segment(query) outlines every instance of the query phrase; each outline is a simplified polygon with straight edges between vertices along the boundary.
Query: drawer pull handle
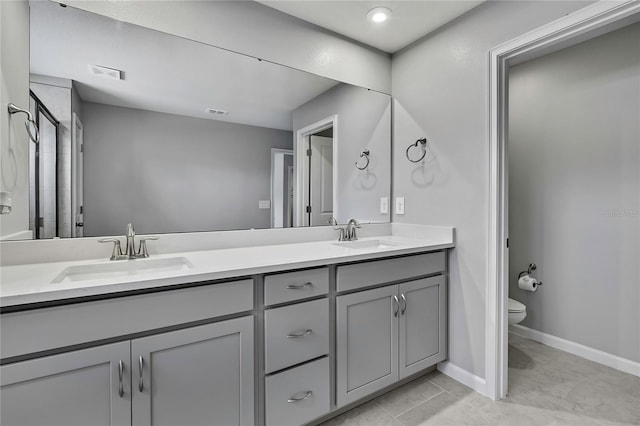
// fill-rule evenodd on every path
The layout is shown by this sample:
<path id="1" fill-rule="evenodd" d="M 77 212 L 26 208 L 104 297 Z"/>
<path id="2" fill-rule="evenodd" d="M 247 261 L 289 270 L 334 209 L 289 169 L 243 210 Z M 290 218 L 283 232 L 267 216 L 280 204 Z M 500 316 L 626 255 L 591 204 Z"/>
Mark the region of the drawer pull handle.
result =
<path id="1" fill-rule="evenodd" d="M 396 317 L 398 316 L 399 306 L 399 301 L 397 296 L 395 295 L 393 295 L 394 308 L 394 317 Z"/>
<path id="2" fill-rule="evenodd" d="M 144 363 L 143 356 L 140 356 L 139 359 L 139 385 L 138 387 L 140 392 L 143 392 L 144 388 L 143 379 L 143 367 Z"/>
<path id="3" fill-rule="evenodd" d="M 303 397 L 297 398 L 295 396 L 290 398 L 287 402 L 290 403 L 296 403 L 307 399 L 312 396 L 313 392 L 311 391 L 307 391 Z"/>
<path id="4" fill-rule="evenodd" d="M 295 289 L 293 290 L 303 289 L 307 287 L 312 287 L 313 285 L 313 283 L 311 282 L 307 282 L 303 284 L 289 284 L 287 287 L 287 289 Z"/>
<path id="5" fill-rule="evenodd" d="M 401 296 L 401 298 L 403 302 L 403 304 L 401 312 L 402 316 L 403 314 L 404 316 L 407 309 L 407 300 L 404 293 L 402 293 Z"/>
<path id="6" fill-rule="evenodd" d="M 118 368 L 119 386 L 118 395 L 122 398 L 124 394 L 123 381 L 123 374 L 124 368 L 123 361 L 119 360 Z"/>
<path id="7" fill-rule="evenodd" d="M 303 330 L 297 331 L 287 335 L 287 338 L 300 338 L 308 335 L 312 333 L 312 329 L 305 329 L 307 330 Z"/>

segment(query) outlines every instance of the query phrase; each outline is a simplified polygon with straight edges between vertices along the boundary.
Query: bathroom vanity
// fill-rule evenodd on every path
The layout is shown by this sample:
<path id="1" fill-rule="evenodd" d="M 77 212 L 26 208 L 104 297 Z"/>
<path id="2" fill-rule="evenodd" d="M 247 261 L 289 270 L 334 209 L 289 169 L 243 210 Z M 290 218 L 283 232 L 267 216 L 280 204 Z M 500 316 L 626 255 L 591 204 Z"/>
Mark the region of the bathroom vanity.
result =
<path id="1" fill-rule="evenodd" d="M 62 424 L 121 425 L 180 424 L 299 425 L 325 418 L 343 408 L 353 406 L 424 372 L 447 357 L 447 249 L 453 248 L 453 238 L 425 240 L 388 236 L 381 239 L 363 239 L 345 245 L 330 241 L 179 253 L 192 267 L 175 271 L 112 276 L 106 279 L 69 273 L 70 267 L 87 266 L 90 261 L 8 266 L 3 271 L 1 374 L 2 394 L 2 424 Z M 61 281 L 26 289 L 19 295 L 11 285 L 29 269 L 43 280 Z"/>

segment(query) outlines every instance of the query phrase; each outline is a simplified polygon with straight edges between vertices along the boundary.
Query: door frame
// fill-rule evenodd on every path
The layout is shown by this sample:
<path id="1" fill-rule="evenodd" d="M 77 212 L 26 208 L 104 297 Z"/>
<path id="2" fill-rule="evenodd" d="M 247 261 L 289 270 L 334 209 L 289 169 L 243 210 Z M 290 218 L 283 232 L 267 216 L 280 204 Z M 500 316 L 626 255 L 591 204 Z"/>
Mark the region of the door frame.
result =
<path id="1" fill-rule="evenodd" d="M 271 183 L 270 187 L 271 217 L 271 228 L 273 228 L 275 224 L 276 209 L 275 208 L 275 194 L 276 180 L 275 182 L 276 172 L 275 166 L 276 160 L 276 156 L 280 155 L 284 156 L 289 155 L 294 155 L 294 151 L 289 149 L 271 148 Z M 282 168 L 284 175 L 288 173 Z"/>
<path id="2" fill-rule="evenodd" d="M 305 145 L 308 141 L 310 136 L 328 128 L 333 127 L 333 205 L 334 218 L 338 216 L 338 205 L 337 201 L 338 195 L 337 190 L 338 174 L 338 115 L 335 114 L 295 131 L 294 151 L 294 167 L 295 171 L 294 188 L 295 199 L 294 206 L 294 226 L 304 226 L 305 204 L 305 189 L 307 180 L 305 176 L 305 168 L 306 150 Z"/>
<path id="3" fill-rule="evenodd" d="M 509 67 L 537 57 L 551 53 L 612 31 L 640 20 L 640 3 L 636 0 L 612 1 L 605 0 L 597 2 L 496 47 L 489 52 L 489 198 L 488 249 L 485 356 L 486 386 L 484 394 L 496 400 L 506 397 L 508 381 L 508 314 L 507 307 L 509 270 L 507 242 L 508 234 L 508 164 L 507 149 L 508 127 L 508 75 Z"/>

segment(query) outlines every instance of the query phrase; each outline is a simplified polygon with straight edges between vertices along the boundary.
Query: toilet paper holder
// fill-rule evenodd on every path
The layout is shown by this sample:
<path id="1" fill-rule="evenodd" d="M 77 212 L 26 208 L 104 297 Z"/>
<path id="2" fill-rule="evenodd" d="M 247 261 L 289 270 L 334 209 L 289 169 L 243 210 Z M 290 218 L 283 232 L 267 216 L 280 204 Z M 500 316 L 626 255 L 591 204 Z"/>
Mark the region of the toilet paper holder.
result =
<path id="1" fill-rule="evenodd" d="M 537 269 L 537 265 L 533 263 L 531 263 L 526 271 L 521 271 L 518 276 L 518 279 L 522 277 L 523 275 L 527 275 L 531 276 L 532 272 L 536 270 Z M 541 281 L 538 281 L 537 285 L 539 286 L 543 284 Z"/>

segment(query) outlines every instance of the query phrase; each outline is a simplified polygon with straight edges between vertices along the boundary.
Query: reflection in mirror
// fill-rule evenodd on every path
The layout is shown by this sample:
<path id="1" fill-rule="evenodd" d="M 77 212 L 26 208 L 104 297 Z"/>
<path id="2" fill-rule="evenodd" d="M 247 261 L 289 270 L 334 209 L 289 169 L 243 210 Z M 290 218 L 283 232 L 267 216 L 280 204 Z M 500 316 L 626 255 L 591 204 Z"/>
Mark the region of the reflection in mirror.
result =
<path id="1" fill-rule="evenodd" d="M 379 214 L 380 197 L 390 196 L 390 96 L 189 40 L 49 2 L 32 1 L 31 6 L 30 50 L 32 113 L 40 119 L 42 138 L 48 138 L 40 153 L 34 151 L 30 165 L 31 225 L 37 238 L 121 235 L 127 222 L 134 223 L 138 234 L 327 225 L 333 216 L 342 225 L 353 217 L 364 223 L 389 221 L 389 214 Z M 360 171 L 353 164 L 364 149 L 370 150 L 370 166 Z M 56 159 L 56 169 L 52 169 L 48 159 Z"/>

